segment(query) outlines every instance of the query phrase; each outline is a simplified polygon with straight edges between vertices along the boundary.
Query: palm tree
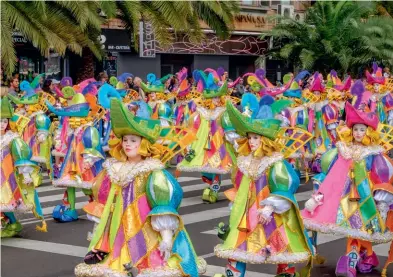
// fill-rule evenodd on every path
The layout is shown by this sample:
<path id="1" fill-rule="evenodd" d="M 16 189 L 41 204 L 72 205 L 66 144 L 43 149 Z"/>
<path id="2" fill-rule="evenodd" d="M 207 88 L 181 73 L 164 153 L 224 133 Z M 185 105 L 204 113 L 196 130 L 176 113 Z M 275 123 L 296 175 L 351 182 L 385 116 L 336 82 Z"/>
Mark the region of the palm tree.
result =
<path id="1" fill-rule="evenodd" d="M 219 37 L 224 38 L 228 38 L 233 27 L 234 15 L 239 11 L 239 4 L 235 1 L 100 1 L 101 9 L 108 19 L 117 18 L 121 20 L 130 37 L 132 36 L 134 43 L 134 48 L 138 50 L 138 39 L 139 21 L 151 21 L 155 37 L 164 48 L 174 40 L 174 34 L 179 33 L 187 34 L 193 42 L 200 42 L 204 36 L 201 30 L 200 24 L 200 20 L 204 21 L 210 28 L 216 32 Z M 87 55 L 83 57 L 83 68 L 93 68 L 94 61 L 91 54 L 87 51 Z M 92 73 L 85 70 L 80 70 L 80 74 L 76 75 L 78 80 L 83 80 L 92 77 Z"/>
<path id="2" fill-rule="evenodd" d="M 16 53 L 13 45 L 12 34 L 14 30 L 18 30 L 28 40 L 41 51 L 42 55 L 46 54 L 51 47 L 61 55 L 65 55 L 66 49 L 81 55 L 83 47 L 88 47 L 97 57 L 101 57 L 102 54 L 100 45 L 97 40 L 101 25 L 104 22 L 97 12 L 99 6 L 97 2 L 83 1 L 1 1 L 1 54 L 2 66 L 6 73 L 10 74 L 14 71 L 16 60 Z"/>
<path id="3" fill-rule="evenodd" d="M 180 32 L 188 34 L 196 41 L 200 41 L 203 37 L 199 23 L 200 19 L 204 21 L 222 37 L 227 37 L 233 25 L 234 14 L 239 10 L 238 2 L 232 1 L 117 1 L 1 1 L 1 52 L 2 66 L 7 73 L 11 73 L 15 70 L 16 56 L 12 41 L 12 32 L 16 29 L 45 55 L 51 47 L 62 56 L 67 49 L 80 55 L 85 54 L 89 60 L 89 64 L 84 66 L 93 66 L 93 53 L 98 59 L 102 59 L 102 53 L 98 38 L 101 31 L 101 26 L 107 19 L 116 18 L 121 19 L 127 31 L 134 39 L 136 49 L 138 44 L 138 30 L 140 20 L 147 20 L 151 22 L 157 40 L 163 45 L 169 44 L 173 38 L 173 33 Z M 106 19 L 99 14 L 100 9 L 106 15 Z"/>
<path id="4" fill-rule="evenodd" d="M 295 67 L 327 73 L 333 68 L 343 73 L 350 71 L 356 73 L 358 67 L 376 60 L 387 65 L 393 65 L 393 49 L 392 45 L 393 27 L 393 20 L 388 17 L 381 17 L 373 15 L 376 7 L 351 1 L 332 2 L 328 1 L 319 1 L 306 11 L 305 22 L 300 22 L 286 18 L 281 20 L 269 34 L 263 34 L 273 36 L 275 40 L 275 47 L 270 53 L 275 56 L 284 59 L 295 65 Z"/>

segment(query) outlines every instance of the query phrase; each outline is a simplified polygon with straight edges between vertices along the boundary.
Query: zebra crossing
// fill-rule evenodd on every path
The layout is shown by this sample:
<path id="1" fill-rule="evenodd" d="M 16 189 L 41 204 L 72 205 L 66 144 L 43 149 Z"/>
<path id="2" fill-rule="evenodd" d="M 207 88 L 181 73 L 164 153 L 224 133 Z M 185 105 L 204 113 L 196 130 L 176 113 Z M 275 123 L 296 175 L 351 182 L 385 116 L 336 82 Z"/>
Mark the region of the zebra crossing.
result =
<path id="1" fill-rule="evenodd" d="M 52 218 L 52 212 L 54 207 L 62 202 L 64 189 L 52 187 L 50 181 L 46 176 L 42 185 L 37 188 L 43 212 L 48 224 L 48 233 L 41 233 L 34 230 L 35 226 L 39 221 L 30 214 L 20 215 L 19 219 L 24 228 L 20 237 L 2 240 L 2 272 L 5 272 L 0 276 L 26 276 L 39 277 L 43 276 L 64 277 L 73 276 L 73 269 L 77 263 L 81 262 L 87 251 L 88 243 L 86 239 L 87 233 L 93 228 L 93 223 L 88 221 L 81 208 L 88 202 L 82 191 L 76 191 L 76 207 L 80 216 L 79 220 L 75 222 L 62 224 L 54 222 Z M 233 186 L 228 174 L 224 176 L 218 202 L 214 204 L 204 204 L 201 199 L 201 194 L 206 185 L 202 182 L 199 173 L 184 173 L 178 180 L 184 190 L 184 196 L 179 211 L 195 247 L 196 252 L 207 261 L 208 267 L 204 276 L 212 276 L 225 273 L 226 260 L 216 258 L 213 252 L 214 246 L 221 242 L 216 235 L 215 227 L 220 222 L 227 222 L 230 210 L 224 196 L 223 191 Z M 330 257 L 326 267 L 313 270 L 312 276 L 333 276 L 335 263 L 344 250 L 346 238 L 324 235 L 320 235 L 318 239 L 320 245 L 319 250 L 321 254 Z M 10 258 L 7 253 L 16 252 L 22 258 L 29 259 L 29 255 L 33 255 L 37 260 L 41 257 L 47 257 L 55 259 L 50 265 L 43 267 L 30 262 L 28 274 L 21 269 L 14 271 L 7 262 Z M 275 265 L 249 265 L 246 277 L 260 276 L 265 277 L 275 276 Z M 300 208 L 304 208 L 304 202 L 310 197 L 312 190 L 312 184 L 302 184 L 296 195 Z M 389 245 L 378 245 L 374 249 L 380 259 L 382 267 L 388 253 Z M 62 262 L 57 263 L 55 257 L 60 256 Z M 379 275 L 366 275 L 370 276 L 381 276 Z"/>

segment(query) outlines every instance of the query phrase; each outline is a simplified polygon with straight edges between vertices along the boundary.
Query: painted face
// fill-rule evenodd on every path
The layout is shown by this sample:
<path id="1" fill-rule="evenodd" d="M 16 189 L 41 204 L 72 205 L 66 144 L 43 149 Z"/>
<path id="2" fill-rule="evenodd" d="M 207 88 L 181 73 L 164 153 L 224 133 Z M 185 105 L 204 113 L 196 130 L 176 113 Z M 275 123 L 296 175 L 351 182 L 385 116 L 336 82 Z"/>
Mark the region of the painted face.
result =
<path id="1" fill-rule="evenodd" d="M 122 145 L 122 147 L 127 157 L 131 159 L 137 158 L 139 156 L 138 152 L 141 142 L 141 137 L 134 135 L 125 135 L 127 136 L 123 136 Z"/>
<path id="2" fill-rule="evenodd" d="M 260 147 L 261 143 L 261 136 L 257 134 L 253 133 L 249 133 L 248 136 L 248 140 L 250 148 L 253 153 L 255 151 Z"/>
<path id="3" fill-rule="evenodd" d="M 376 83 L 375 85 L 374 83 L 374 88 L 375 92 L 379 92 L 380 86 L 380 84 Z"/>
<path id="4" fill-rule="evenodd" d="M 4 118 L 0 120 L 0 130 L 2 133 L 5 132 L 5 131 L 7 127 L 9 122 L 7 118 Z"/>
<path id="5" fill-rule="evenodd" d="M 153 101 L 157 100 L 156 99 L 156 93 L 154 92 L 150 94 L 150 99 Z"/>
<path id="6" fill-rule="evenodd" d="M 219 105 L 221 100 L 220 99 L 219 97 L 216 97 L 212 99 L 212 103 L 215 105 Z"/>
<path id="7" fill-rule="evenodd" d="M 363 124 L 355 124 L 353 127 L 353 136 L 356 142 L 361 142 L 365 135 L 366 134 L 367 126 Z"/>

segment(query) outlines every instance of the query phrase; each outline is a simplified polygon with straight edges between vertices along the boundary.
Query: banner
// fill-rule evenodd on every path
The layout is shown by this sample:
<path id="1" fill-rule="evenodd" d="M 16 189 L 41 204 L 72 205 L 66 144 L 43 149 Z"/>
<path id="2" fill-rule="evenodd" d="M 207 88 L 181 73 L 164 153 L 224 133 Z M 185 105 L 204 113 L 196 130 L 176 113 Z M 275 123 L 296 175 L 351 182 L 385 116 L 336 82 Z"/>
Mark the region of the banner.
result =
<path id="1" fill-rule="evenodd" d="M 141 21 L 139 25 L 139 32 L 140 44 L 139 51 L 140 57 L 147 58 L 155 58 L 156 54 L 155 43 L 155 39 L 153 30 L 152 25 L 150 22 L 145 22 Z"/>

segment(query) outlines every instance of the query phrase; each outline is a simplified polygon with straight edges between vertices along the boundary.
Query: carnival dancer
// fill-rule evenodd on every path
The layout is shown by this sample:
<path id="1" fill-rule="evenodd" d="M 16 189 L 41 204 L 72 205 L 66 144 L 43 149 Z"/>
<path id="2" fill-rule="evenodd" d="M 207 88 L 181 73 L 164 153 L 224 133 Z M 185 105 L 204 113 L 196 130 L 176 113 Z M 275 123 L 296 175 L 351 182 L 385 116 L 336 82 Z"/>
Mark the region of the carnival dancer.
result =
<path id="1" fill-rule="evenodd" d="M 97 276 L 187 276 L 196 277 L 205 271 L 206 263 L 196 255 L 181 218 L 177 212 L 182 198 L 182 189 L 172 175 L 164 169 L 164 165 L 159 159 L 161 155 L 160 146 L 155 143 L 161 132 L 160 121 L 134 116 L 118 99 L 111 99 L 111 119 L 113 130 L 118 138 L 118 143 L 111 146 L 112 157 L 105 161 L 104 170 L 96 180 L 95 184 L 102 192 L 107 194 L 107 199 L 102 211 L 98 225 L 90 244 L 89 251 L 85 258 L 85 263 L 79 264 L 74 271 L 77 277 Z"/>
<path id="2" fill-rule="evenodd" d="M 347 103 L 345 108 L 347 128 L 339 132 L 342 141 L 336 143 L 336 148 L 330 150 L 322 156 L 322 173 L 315 177 L 315 182 L 321 183 L 310 203 L 319 197 L 319 205 L 306 205 L 306 209 L 302 211 L 305 227 L 311 230 L 348 237 L 346 254 L 339 259 L 336 269 L 336 276 L 356 276 L 357 272 L 365 273 L 369 272 L 378 265 L 378 259 L 372 248 L 372 243 L 385 243 L 393 240 L 392 225 L 393 219 L 388 207 L 393 204 L 393 189 L 392 185 L 393 175 L 393 162 L 384 153 L 384 149 L 379 144 L 380 134 L 376 131 L 378 126 L 378 118 L 375 112 L 375 104 L 371 100 L 371 94 L 365 91 L 365 87 L 361 81 L 356 81 L 351 90 L 353 97 L 352 105 Z"/>
<path id="3" fill-rule="evenodd" d="M 98 101 L 99 105 L 105 109 L 105 115 L 98 123 L 98 129 L 101 139 L 101 144 L 102 148 L 105 152 L 109 151 L 108 141 L 114 136 L 112 131 L 110 119 L 110 98 L 115 97 L 113 98 L 122 99 L 119 91 L 112 86 L 108 84 L 104 84 L 99 88 L 98 93 Z"/>
<path id="4" fill-rule="evenodd" d="M 160 107 L 160 104 L 166 103 L 168 99 L 168 95 L 165 92 L 165 86 L 164 84 L 166 80 L 172 76 L 172 75 L 169 74 L 165 76 L 160 79 L 157 79 L 156 75 L 150 72 L 147 76 L 148 85 L 141 81 L 141 87 L 144 93 L 148 94 L 148 100 L 147 102 L 151 108 L 153 112 L 152 119 L 158 119 L 158 111 Z"/>
<path id="5" fill-rule="evenodd" d="M 67 188 L 65 195 L 64 202 L 68 207 L 64 205 L 57 205 L 53 212 L 54 219 L 60 222 L 70 222 L 78 219 L 78 215 L 75 206 L 75 188 L 81 188 L 86 195 L 91 195 L 91 190 L 92 181 L 102 169 L 102 160 L 103 158 L 98 131 L 93 126 L 96 121 L 100 120 L 101 113 L 89 113 L 91 107 L 82 93 L 77 93 L 70 87 L 64 87 L 63 92 L 68 90 L 68 94 L 73 94 L 72 99 L 68 101 L 68 106 L 64 108 L 55 108 L 49 103 L 47 103 L 49 110 L 58 116 L 64 117 L 60 138 L 62 143 L 67 145 L 67 151 L 60 169 L 59 178 L 53 181 L 53 186 Z M 87 161 L 84 161 L 83 153 L 89 154 Z M 92 163 L 92 166 L 85 168 L 85 163 Z M 87 152 L 88 149 L 95 150 Z"/>
<path id="6" fill-rule="evenodd" d="M 37 226 L 36 229 L 43 232 L 47 232 L 47 226 L 43 216 L 41 207 L 38 196 L 35 188 L 42 179 L 40 175 L 40 169 L 37 163 L 31 161 L 32 154 L 31 150 L 15 130 L 16 122 L 12 122 L 12 118 L 18 118 L 14 113 L 7 96 L 3 96 L 0 104 L 1 108 L 0 112 L 1 120 L 0 124 L 1 167 L 2 176 L 1 181 L 0 206 L 1 218 L 1 237 L 12 237 L 20 233 L 22 229 L 22 225 L 16 218 L 14 212 L 24 213 L 33 212 L 34 216 L 42 221 L 42 226 Z"/>
<path id="7" fill-rule="evenodd" d="M 287 75 L 290 76 L 289 80 L 286 80 L 285 85 L 284 85 L 280 87 L 273 86 L 270 81 L 266 78 L 266 73 L 264 69 L 258 69 L 253 73 L 246 73 L 243 77 L 243 78 L 247 78 L 247 83 L 251 86 L 251 90 L 258 96 L 262 97 L 264 95 L 269 95 L 275 97 L 280 95 L 285 92 L 284 91 L 288 90 L 292 80 L 290 79 L 293 79 L 293 75 Z"/>
<path id="8" fill-rule="evenodd" d="M 294 79 L 292 74 L 287 74 L 284 78 L 286 86 L 289 81 L 291 83 L 289 87 L 283 94 L 281 98 L 290 100 L 294 103 L 288 108 L 290 116 L 290 126 L 302 129 L 311 133 L 313 132 L 314 126 L 314 121 L 315 115 L 312 109 L 309 109 L 303 100 L 302 95 L 302 90 L 299 84 L 310 74 L 306 71 L 301 71 Z M 309 142 L 301 148 L 295 153 L 294 153 L 287 159 L 292 165 L 300 178 L 301 170 L 305 170 L 307 176 L 311 168 L 310 164 L 313 158 L 313 148 L 314 150 L 313 143 Z M 288 113 L 284 112 L 283 116 L 288 116 Z"/>
<path id="9" fill-rule="evenodd" d="M 195 80 L 198 84 L 199 89 L 203 92 L 203 104 L 197 106 L 196 111 L 191 118 L 189 127 L 195 130 L 198 139 L 192 143 L 185 157 L 177 167 L 178 171 L 191 172 L 201 172 L 203 181 L 209 185 L 204 189 L 202 197 L 203 201 L 210 203 L 215 203 L 218 198 L 218 192 L 220 188 L 221 178 L 220 174 L 225 174 L 231 171 L 234 159 L 234 155 L 232 146 L 225 136 L 225 132 L 222 121 L 225 110 L 224 102 L 226 98 L 223 96 L 227 94 L 227 85 L 225 81 L 220 87 L 215 82 L 212 74 L 206 75 L 203 71 L 195 70 L 193 74 Z"/>
<path id="10" fill-rule="evenodd" d="M 302 223 L 297 202 L 294 195 L 300 185 L 300 180 L 291 165 L 285 160 L 285 156 L 281 152 L 281 146 L 277 141 L 281 123 L 278 119 L 273 119 L 274 113 L 270 105 L 261 105 L 252 115 L 242 114 L 231 104 L 227 102 L 227 110 L 230 119 L 237 133 L 243 137 L 237 140 L 239 145 L 237 161 L 232 176 L 234 188 L 224 192 L 231 202 L 231 212 L 227 231 L 222 234 L 223 243 L 215 247 L 215 253 L 218 257 L 228 259 L 229 263 L 226 268 L 226 275 L 244 277 L 247 263 L 258 264 L 278 264 L 277 272 L 278 276 L 295 276 L 296 272 L 292 264 L 298 263 L 309 262 L 302 276 L 310 276 L 310 261 L 312 254 L 311 245 Z M 280 111 L 286 104 L 275 103 L 281 108 L 277 108 L 276 112 Z M 264 104 L 271 102 L 263 100 Z"/>

